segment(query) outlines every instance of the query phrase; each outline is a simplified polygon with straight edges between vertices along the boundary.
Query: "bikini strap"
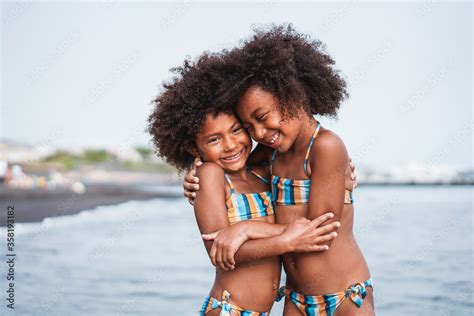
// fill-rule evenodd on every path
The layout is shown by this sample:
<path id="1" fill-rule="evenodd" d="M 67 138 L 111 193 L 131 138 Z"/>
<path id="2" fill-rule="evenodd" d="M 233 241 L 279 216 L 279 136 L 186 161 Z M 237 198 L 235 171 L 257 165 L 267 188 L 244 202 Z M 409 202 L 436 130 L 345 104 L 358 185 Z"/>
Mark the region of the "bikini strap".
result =
<path id="1" fill-rule="evenodd" d="M 273 165 L 277 152 L 276 148 L 273 152 L 270 163 L 270 173 L 273 174 Z"/>
<path id="2" fill-rule="evenodd" d="M 273 162 L 274 161 L 276 156 L 277 151 L 276 148 L 273 152 L 271 160 Z"/>
<path id="3" fill-rule="evenodd" d="M 230 186 L 231 190 L 231 194 L 234 194 L 235 192 L 235 190 L 229 177 L 227 173 L 224 174 L 226 179 Z"/>
<path id="4" fill-rule="evenodd" d="M 304 170 L 305 174 L 309 177 L 308 173 L 307 172 L 307 164 L 311 148 L 317 135 L 319 131 L 321 126 L 320 121 L 319 123 L 318 121 L 317 126 L 312 136 L 307 149 L 304 161 Z"/>
<path id="5" fill-rule="evenodd" d="M 247 168 L 251 173 L 264 182 L 264 183 L 269 184 L 270 182 L 262 176 L 253 170 L 249 168 Z"/>

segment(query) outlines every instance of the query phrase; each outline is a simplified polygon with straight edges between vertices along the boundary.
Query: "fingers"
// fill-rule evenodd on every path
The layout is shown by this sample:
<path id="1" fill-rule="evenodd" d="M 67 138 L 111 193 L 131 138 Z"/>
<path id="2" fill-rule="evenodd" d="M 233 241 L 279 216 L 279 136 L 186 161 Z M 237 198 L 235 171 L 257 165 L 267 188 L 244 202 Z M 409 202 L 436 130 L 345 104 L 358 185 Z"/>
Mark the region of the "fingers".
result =
<path id="1" fill-rule="evenodd" d="M 317 236 L 317 234 L 313 235 L 318 237 L 314 238 L 314 242 L 315 243 L 310 246 L 309 247 L 309 251 L 326 251 L 330 248 L 329 247 L 328 245 L 321 245 L 321 244 L 332 240 L 338 236 L 337 232 L 332 232 L 321 236 Z"/>
<path id="2" fill-rule="evenodd" d="M 199 190 L 199 184 L 190 182 L 185 182 L 183 183 L 183 187 L 185 191 L 185 192 L 194 193 L 194 192 Z"/>
<path id="3" fill-rule="evenodd" d="M 195 173 L 196 175 L 196 171 L 195 169 L 191 169 L 186 173 L 185 178 L 185 182 L 195 182 L 194 178 L 195 179 L 196 178 Z"/>
<path id="4" fill-rule="evenodd" d="M 195 158 L 194 163 L 194 168 L 196 168 L 200 167 L 203 163 L 201 159 L 199 158 Z"/>
<path id="5" fill-rule="evenodd" d="M 291 223 L 306 223 L 311 221 L 304 217 L 300 217 L 302 218 L 298 218 Z"/>
<path id="6" fill-rule="evenodd" d="M 357 177 L 355 172 L 353 169 L 351 172 L 351 180 L 356 181 Z"/>
<path id="7" fill-rule="evenodd" d="M 337 237 L 337 232 L 332 232 L 332 233 L 321 236 L 316 237 L 315 240 L 315 244 L 319 245 L 325 242 L 332 240 Z"/>
<path id="8" fill-rule="evenodd" d="M 349 162 L 351 174 L 351 179 L 354 181 L 356 181 L 357 177 L 355 171 L 355 166 L 350 158 Z"/>
<path id="9" fill-rule="evenodd" d="M 221 253 L 220 248 L 217 244 L 216 249 L 216 266 L 226 271 L 228 270 L 226 268 L 223 264 L 222 255 L 222 251 Z"/>
<path id="10" fill-rule="evenodd" d="M 184 191 L 183 195 L 187 198 L 189 203 L 192 205 L 194 205 L 195 200 L 196 196 L 196 192 Z"/>
<path id="11" fill-rule="evenodd" d="M 217 257 L 218 265 L 225 271 L 229 271 L 230 269 L 230 265 L 228 265 L 226 261 L 224 248 L 218 246 L 217 250 L 218 249 L 217 253 L 218 253 Z"/>
<path id="12" fill-rule="evenodd" d="M 207 234 L 203 234 L 201 235 L 203 239 L 207 241 L 211 241 L 215 239 L 218 235 L 218 231 L 215 232 Z"/>
<path id="13" fill-rule="evenodd" d="M 235 267 L 236 262 L 235 261 L 235 251 L 233 249 L 229 249 L 228 254 L 228 259 L 230 266 L 231 264 L 232 269 L 236 268 Z"/>
<path id="14" fill-rule="evenodd" d="M 230 248 L 229 248 L 226 253 L 226 264 L 229 269 L 232 270 L 235 268 L 235 262 L 233 252 L 234 251 Z"/>
<path id="15" fill-rule="evenodd" d="M 199 185 L 197 184 L 199 180 L 197 177 L 194 177 L 195 171 L 196 170 L 192 169 L 186 174 L 185 179 L 183 185 L 184 192 L 183 195 L 187 198 L 189 203 L 194 206 L 194 200 L 196 197 L 196 193 L 194 192 L 199 190 Z"/>
<path id="16" fill-rule="evenodd" d="M 183 195 L 187 198 L 190 199 L 194 200 L 196 197 L 196 193 L 194 192 L 188 191 L 184 191 Z"/>
<path id="17" fill-rule="evenodd" d="M 234 269 L 235 267 L 235 262 L 233 263 L 232 264 L 233 260 L 232 250 L 229 251 L 230 247 L 225 246 L 221 243 L 219 242 L 214 242 L 213 247 L 215 244 L 215 257 L 216 265 L 220 268 L 225 271 L 229 271 Z"/>
<path id="18" fill-rule="evenodd" d="M 194 184 L 199 183 L 199 179 L 196 175 L 196 171 L 195 169 L 191 169 L 185 176 L 183 185 L 185 188 L 186 190 L 187 186 L 189 186 Z"/>
<path id="19" fill-rule="evenodd" d="M 327 251 L 329 248 L 330 247 L 326 245 L 318 246 L 320 245 L 315 245 L 310 247 L 307 249 L 311 252 L 316 252 Z"/>
<path id="20" fill-rule="evenodd" d="M 319 226 L 326 221 L 334 217 L 334 214 L 330 212 L 325 214 L 324 214 L 316 218 L 311 221 L 311 225 L 315 228 Z"/>
<path id="21" fill-rule="evenodd" d="M 329 233 L 335 230 L 340 227 L 340 222 L 337 221 L 330 224 L 320 227 L 315 230 L 315 234 L 321 236 Z"/>
<path id="22" fill-rule="evenodd" d="M 217 262 L 216 251 L 217 253 L 216 245 L 214 242 L 209 253 L 210 258 L 213 265 L 216 266 L 217 266 Z"/>

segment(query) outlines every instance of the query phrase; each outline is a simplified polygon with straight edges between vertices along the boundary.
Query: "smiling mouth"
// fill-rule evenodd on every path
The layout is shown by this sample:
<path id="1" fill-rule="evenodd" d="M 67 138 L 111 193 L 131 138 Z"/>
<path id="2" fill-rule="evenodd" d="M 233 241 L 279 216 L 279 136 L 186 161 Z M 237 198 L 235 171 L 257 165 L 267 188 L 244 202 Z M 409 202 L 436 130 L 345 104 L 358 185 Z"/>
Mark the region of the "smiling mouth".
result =
<path id="1" fill-rule="evenodd" d="M 223 158 L 221 158 L 222 161 L 229 162 L 234 162 L 240 159 L 243 154 L 244 150 L 243 148 L 242 150 L 235 154 L 231 156 Z"/>
<path id="2" fill-rule="evenodd" d="M 271 146 L 274 145 L 279 138 L 280 137 L 280 133 L 278 132 L 276 133 L 271 137 L 264 140 L 265 143 Z"/>

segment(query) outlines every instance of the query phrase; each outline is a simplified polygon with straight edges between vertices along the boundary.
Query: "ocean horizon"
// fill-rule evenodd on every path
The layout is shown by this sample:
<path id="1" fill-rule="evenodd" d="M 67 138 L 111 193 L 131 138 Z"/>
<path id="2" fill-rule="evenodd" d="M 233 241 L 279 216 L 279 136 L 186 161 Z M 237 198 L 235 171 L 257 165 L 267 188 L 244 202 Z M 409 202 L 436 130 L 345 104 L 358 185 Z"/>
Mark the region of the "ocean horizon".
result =
<path id="1" fill-rule="evenodd" d="M 214 280 L 214 269 L 207 256 L 196 225 L 192 208 L 184 198 L 126 202 L 119 205 L 105 206 L 71 215 L 51 218 L 35 223 L 16 223 L 15 228 L 15 314 L 28 315 L 196 315 Z M 378 315 L 473 315 L 473 212 L 472 207 L 474 186 L 362 186 L 355 190 L 355 234 L 368 263 L 374 282 L 375 307 Z M 273 306 L 272 315 L 281 315 L 283 305 L 281 301 Z M 5 250 L 6 228 L 2 227 L 2 245 Z M 2 292 L 2 304 L 6 305 L 6 287 Z"/>

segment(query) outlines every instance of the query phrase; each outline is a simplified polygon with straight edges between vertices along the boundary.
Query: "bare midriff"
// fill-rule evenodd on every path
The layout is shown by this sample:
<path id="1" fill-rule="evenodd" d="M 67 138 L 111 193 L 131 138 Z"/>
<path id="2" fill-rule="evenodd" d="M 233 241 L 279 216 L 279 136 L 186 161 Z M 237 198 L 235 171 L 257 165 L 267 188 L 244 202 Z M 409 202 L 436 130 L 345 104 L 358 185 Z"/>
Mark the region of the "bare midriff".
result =
<path id="1" fill-rule="evenodd" d="M 288 253 L 283 256 L 283 263 L 287 277 L 287 282 L 286 286 L 290 289 L 302 294 L 309 295 L 330 294 L 344 290 L 349 286 L 356 283 L 363 282 L 370 277 L 368 267 L 353 234 L 354 206 L 349 204 L 345 204 L 343 209 L 342 216 L 340 220 L 341 226 L 338 231 L 338 236 L 331 242 L 329 250 L 321 252 L 301 253 Z M 290 223 L 298 218 L 307 217 L 307 205 L 298 205 L 294 206 L 277 206 L 276 211 L 277 223 L 284 224 Z"/>
<path id="2" fill-rule="evenodd" d="M 220 269 L 216 269 L 216 276 L 214 284 L 209 295 L 221 301 L 223 291 L 227 290 L 231 296 L 230 302 L 248 310 L 260 312 L 266 312 L 270 310 L 277 295 L 280 281 L 281 269 L 281 262 L 279 256 L 261 259 L 257 259 L 248 263 L 236 264 L 236 268 L 232 271 L 225 271 Z M 274 215 L 255 219 L 272 223 L 275 222 Z"/>

